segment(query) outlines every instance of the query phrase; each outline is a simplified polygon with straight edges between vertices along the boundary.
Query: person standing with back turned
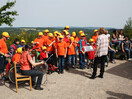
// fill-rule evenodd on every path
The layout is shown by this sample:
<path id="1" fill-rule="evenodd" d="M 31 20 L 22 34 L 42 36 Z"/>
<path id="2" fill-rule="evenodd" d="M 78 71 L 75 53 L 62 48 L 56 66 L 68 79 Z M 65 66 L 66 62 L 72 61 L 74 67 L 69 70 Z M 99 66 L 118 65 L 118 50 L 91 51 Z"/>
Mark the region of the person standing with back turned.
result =
<path id="1" fill-rule="evenodd" d="M 96 47 L 95 54 L 95 58 L 94 62 L 93 73 L 91 77 L 89 78 L 91 79 L 95 79 L 96 78 L 97 66 L 99 62 L 101 63 L 100 74 L 98 77 L 101 78 L 103 78 L 105 63 L 105 61 L 107 57 L 106 57 L 108 53 L 108 44 L 109 46 L 108 42 L 109 44 L 108 38 L 105 34 L 105 30 L 106 32 L 105 28 L 100 28 L 99 30 L 99 34 L 100 34 L 97 39 Z"/>

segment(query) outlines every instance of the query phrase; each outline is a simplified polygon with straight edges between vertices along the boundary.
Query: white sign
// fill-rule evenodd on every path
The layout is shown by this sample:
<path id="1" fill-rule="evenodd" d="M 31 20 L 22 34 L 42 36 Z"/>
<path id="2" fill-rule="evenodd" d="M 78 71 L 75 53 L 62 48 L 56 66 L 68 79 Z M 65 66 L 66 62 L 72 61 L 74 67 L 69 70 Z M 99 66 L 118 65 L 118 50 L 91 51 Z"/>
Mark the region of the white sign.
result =
<path id="1" fill-rule="evenodd" d="M 84 46 L 84 51 L 86 52 L 90 51 L 94 51 L 93 47 L 91 46 Z"/>

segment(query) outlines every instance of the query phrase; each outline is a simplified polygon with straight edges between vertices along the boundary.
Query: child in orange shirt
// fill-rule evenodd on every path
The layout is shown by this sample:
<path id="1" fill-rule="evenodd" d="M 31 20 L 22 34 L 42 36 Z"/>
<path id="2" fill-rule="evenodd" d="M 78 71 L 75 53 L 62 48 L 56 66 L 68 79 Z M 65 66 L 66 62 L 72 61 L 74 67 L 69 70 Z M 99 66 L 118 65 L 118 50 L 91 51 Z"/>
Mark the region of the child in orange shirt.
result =
<path id="1" fill-rule="evenodd" d="M 22 51 L 22 47 L 18 47 L 20 48 L 17 48 L 17 50 L 15 54 L 12 58 L 12 62 L 14 62 L 15 61 L 18 65 L 20 63 L 20 59 Z M 9 61 L 6 66 L 6 70 L 7 74 L 8 75 L 11 64 Z"/>
<path id="2" fill-rule="evenodd" d="M 76 52 L 75 54 L 76 43 L 74 41 L 74 37 L 70 37 L 70 41 L 67 46 L 69 47 L 67 47 L 68 51 L 68 59 L 67 68 L 68 70 L 70 65 L 72 68 L 75 68 L 74 64 L 75 66 L 75 56 Z"/>
<path id="3" fill-rule="evenodd" d="M 58 71 L 59 75 L 61 73 L 63 73 L 64 65 L 64 58 L 66 58 L 67 49 L 67 45 L 65 41 L 63 41 L 64 36 L 63 38 L 62 34 L 60 37 L 59 35 L 59 41 L 55 43 L 57 44 L 55 45 L 56 51 L 56 57 L 58 58 L 59 64 L 59 73 Z"/>
<path id="4" fill-rule="evenodd" d="M 79 38 L 77 37 L 76 32 L 72 32 L 72 37 L 74 37 L 74 42 L 77 44 L 79 42 Z M 75 57 L 75 65 L 77 65 L 77 59 L 78 47 L 76 45 L 75 52 L 76 52 Z"/>
<path id="5" fill-rule="evenodd" d="M 18 47 L 20 48 L 17 48 L 17 52 L 12 58 L 12 62 L 14 62 L 14 61 L 19 64 L 22 51 L 22 47 Z"/>

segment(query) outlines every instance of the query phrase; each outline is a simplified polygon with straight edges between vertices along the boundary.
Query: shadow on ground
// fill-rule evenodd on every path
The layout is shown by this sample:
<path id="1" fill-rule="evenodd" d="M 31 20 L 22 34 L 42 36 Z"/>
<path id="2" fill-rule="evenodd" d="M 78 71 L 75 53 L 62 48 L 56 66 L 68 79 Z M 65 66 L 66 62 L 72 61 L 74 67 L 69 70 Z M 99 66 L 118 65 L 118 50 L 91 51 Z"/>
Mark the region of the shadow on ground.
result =
<path id="1" fill-rule="evenodd" d="M 86 71 L 79 70 L 77 69 L 73 69 L 71 68 L 66 72 L 71 73 L 83 76 L 88 78 L 92 75 L 91 74 L 86 72 Z"/>
<path id="2" fill-rule="evenodd" d="M 124 63 L 119 65 L 108 70 L 106 70 L 106 72 L 114 75 L 126 78 L 132 80 L 132 62 L 126 62 Z M 131 97 L 131 99 L 132 99 L 132 98 Z"/>
<path id="3" fill-rule="evenodd" d="M 132 96 L 122 93 L 117 93 L 109 91 L 106 91 L 107 94 L 111 96 L 106 99 L 132 99 Z"/>
<path id="4" fill-rule="evenodd" d="M 16 85 L 10 82 L 5 82 L 5 87 L 6 87 L 15 92 L 16 94 Z M 20 88 L 24 88 L 30 91 L 30 88 L 27 88 L 25 87 L 30 85 L 26 82 L 25 82 L 21 84 L 18 84 L 18 92 Z"/>

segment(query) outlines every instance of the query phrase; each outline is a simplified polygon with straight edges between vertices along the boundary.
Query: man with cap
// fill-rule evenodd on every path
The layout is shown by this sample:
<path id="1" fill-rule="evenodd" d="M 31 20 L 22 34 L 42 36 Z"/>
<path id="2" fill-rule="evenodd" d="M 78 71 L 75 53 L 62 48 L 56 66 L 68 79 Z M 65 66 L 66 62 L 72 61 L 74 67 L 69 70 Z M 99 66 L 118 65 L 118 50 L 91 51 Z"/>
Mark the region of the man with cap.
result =
<path id="1" fill-rule="evenodd" d="M 1 78 L 0 85 L 3 85 L 4 83 L 4 78 L 5 80 L 4 75 L 5 61 L 6 57 L 8 57 L 10 56 L 6 53 L 8 53 L 8 49 L 6 44 L 6 40 L 10 37 L 8 33 L 7 32 L 3 32 L 2 34 L 2 38 L 0 40 L 0 73 L 2 80 Z"/>
<path id="2" fill-rule="evenodd" d="M 96 28 L 94 31 L 94 36 L 93 34 L 92 38 L 96 44 L 97 38 L 99 35 L 98 34 L 98 30 Z"/>

